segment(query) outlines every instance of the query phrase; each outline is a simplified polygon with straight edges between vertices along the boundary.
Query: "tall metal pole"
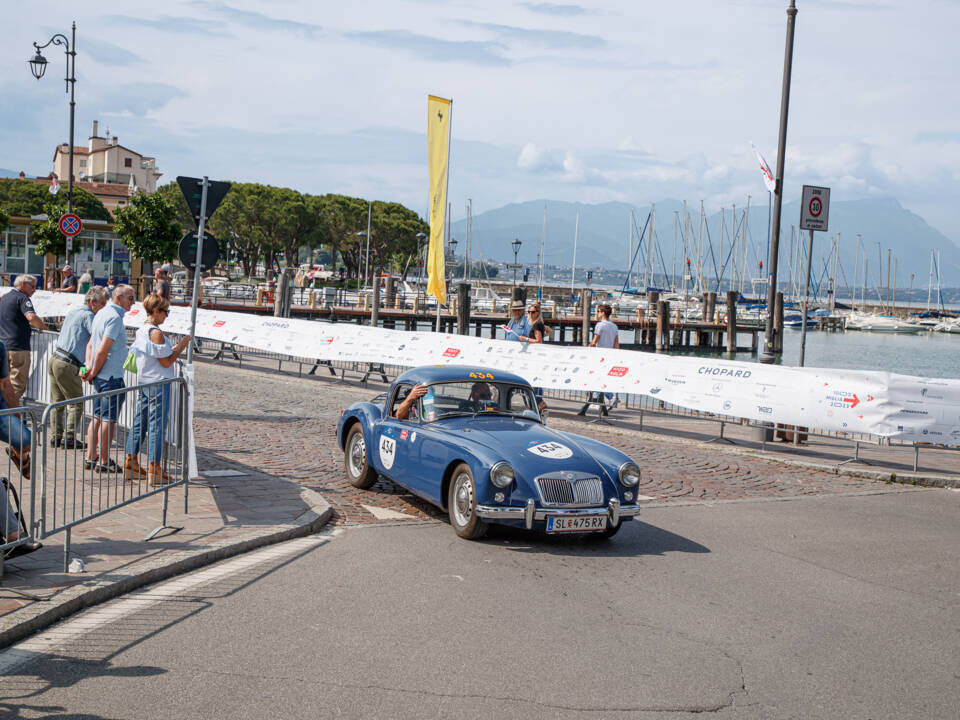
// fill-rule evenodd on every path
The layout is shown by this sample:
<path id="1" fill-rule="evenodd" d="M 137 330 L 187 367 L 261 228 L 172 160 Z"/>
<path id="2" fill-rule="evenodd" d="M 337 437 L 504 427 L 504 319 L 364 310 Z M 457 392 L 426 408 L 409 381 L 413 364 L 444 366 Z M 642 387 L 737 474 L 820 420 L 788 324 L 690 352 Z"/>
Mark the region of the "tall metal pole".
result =
<path id="1" fill-rule="evenodd" d="M 773 363 L 775 358 L 774 347 L 774 311 L 778 281 L 778 259 L 786 141 L 795 21 L 797 11 L 794 0 L 790 0 L 790 5 L 786 11 L 787 22 L 779 134 L 772 223 L 770 237 L 770 252 L 768 260 L 768 268 L 769 276 L 767 302 L 767 315 L 765 329 L 764 352 L 759 355 L 760 362 Z"/>
<path id="2" fill-rule="evenodd" d="M 372 207 L 372 201 L 368 205 L 368 216 L 366 234 L 366 254 L 365 259 L 364 282 L 364 286 L 368 282 L 368 278 L 370 270 L 369 261 L 370 239 Z"/>
<path id="3" fill-rule="evenodd" d="M 198 237 L 193 282 L 193 290 L 191 302 L 191 315 L 190 330 L 191 338 L 195 337 L 195 332 L 202 259 L 203 243 L 204 239 L 208 185 L 208 177 L 204 176 L 201 182 L 201 192 L 200 215 L 198 225 Z M 187 364 L 192 364 L 193 348 L 195 340 L 191 339 L 187 346 Z"/>
<path id="4" fill-rule="evenodd" d="M 809 230 L 806 276 L 803 294 L 802 323 L 799 362 L 800 367 L 804 367 L 805 347 L 807 325 L 809 294 L 809 288 L 811 277 L 812 254 L 813 248 L 813 230 Z"/>

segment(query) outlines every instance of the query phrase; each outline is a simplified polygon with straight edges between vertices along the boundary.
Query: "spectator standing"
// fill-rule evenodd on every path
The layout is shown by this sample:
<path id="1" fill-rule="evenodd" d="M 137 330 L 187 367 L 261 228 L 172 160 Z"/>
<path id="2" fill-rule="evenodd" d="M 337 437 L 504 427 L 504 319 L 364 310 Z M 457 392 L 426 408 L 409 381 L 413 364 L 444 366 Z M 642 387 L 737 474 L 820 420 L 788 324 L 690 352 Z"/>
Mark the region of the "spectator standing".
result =
<path id="1" fill-rule="evenodd" d="M 594 336 L 589 345 L 590 347 L 613 348 L 620 348 L 618 326 L 610 320 L 612 312 L 612 307 L 608 304 L 598 305 L 597 312 L 598 321 L 594 328 Z M 612 393 L 607 392 L 603 394 L 608 400 L 614 397 Z M 616 407 L 618 400 L 614 399 L 610 407 Z"/>
<path id="2" fill-rule="evenodd" d="M 111 298 L 116 286 L 116 276 L 110 276 L 105 287 L 107 299 Z"/>
<path id="3" fill-rule="evenodd" d="M 62 267 L 62 275 L 63 277 L 60 288 L 53 292 L 69 292 L 73 293 L 77 292 L 77 288 L 78 284 L 76 276 L 73 274 L 71 266 L 67 264 Z"/>
<path id="4" fill-rule="evenodd" d="M 516 300 L 510 303 L 509 310 L 513 318 L 508 323 L 506 327 L 508 331 L 505 339 L 509 341 L 521 342 L 525 337 L 529 336 L 531 327 L 524 314 L 525 305 L 522 301 Z"/>
<path id="5" fill-rule="evenodd" d="M 123 388 L 123 365 L 127 356 L 126 335 L 122 318 L 135 303 L 135 295 L 131 286 L 122 284 L 117 286 L 110 302 L 97 312 L 92 323 L 91 337 L 87 347 L 85 364 L 88 371 L 81 378 L 92 383 L 97 394 Z M 124 400 L 124 394 L 120 393 L 104 398 L 98 398 L 93 401 L 93 421 L 88 429 L 86 467 L 101 472 L 119 472 L 119 468 L 109 454 L 117 419 Z"/>
<path id="6" fill-rule="evenodd" d="M 79 279 L 79 285 L 77 291 L 80 294 L 85 295 L 88 290 L 93 286 L 94 280 L 92 269 L 87 268 Z"/>
<path id="7" fill-rule="evenodd" d="M 155 281 L 152 293 L 160 296 L 169 301 L 171 296 L 171 284 L 167 276 L 167 272 L 161 267 L 155 271 Z"/>
<path id="8" fill-rule="evenodd" d="M 66 315 L 55 347 L 48 363 L 52 403 L 73 399 L 83 395 L 82 382 L 79 373 L 83 365 L 95 315 L 107 302 L 106 292 L 104 288 L 93 287 L 86 292 L 84 305 L 69 311 Z M 76 437 L 76 430 L 81 428 L 83 405 L 74 404 L 58 408 L 51 417 L 51 447 L 84 448 L 84 442 Z M 64 415 L 66 415 L 66 425 L 64 431 Z"/>
<path id="9" fill-rule="evenodd" d="M 545 325 L 542 319 L 539 303 L 533 302 L 527 308 L 526 313 L 529 329 L 526 335 L 522 335 L 519 339 L 528 343 L 543 344 L 546 334 L 546 330 Z M 543 387 L 533 387 L 533 389 L 539 410 L 542 412 L 546 410 L 547 406 L 543 398 Z"/>
<path id="10" fill-rule="evenodd" d="M 5 356 L 9 370 L 9 378 L 19 405 L 27 386 L 31 364 L 30 349 L 31 327 L 41 330 L 48 329 L 36 313 L 31 298 L 36 289 L 34 276 L 24 274 L 16 277 L 13 290 L 4 295 L 0 301 L 0 340 L 6 348 Z"/>
<path id="11" fill-rule="evenodd" d="M 137 406 L 131 431 L 127 438 L 124 477 L 130 479 L 139 479 L 147 475 L 151 486 L 167 485 L 174 480 L 163 471 L 162 454 L 170 405 L 171 385 L 165 384 L 138 389 Z M 138 384 L 146 384 L 162 380 L 171 379 L 176 376 L 175 362 L 189 344 L 190 336 L 185 336 L 174 346 L 166 335 L 158 328 L 167 318 L 170 305 L 168 300 L 154 293 L 144 300 L 144 309 L 147 314 L 147 322 L 138 330 L 132 347 L 137 356 Z M 148 472 L 144 473 L 137 459 L 145 434 L 147 439 Z"/>

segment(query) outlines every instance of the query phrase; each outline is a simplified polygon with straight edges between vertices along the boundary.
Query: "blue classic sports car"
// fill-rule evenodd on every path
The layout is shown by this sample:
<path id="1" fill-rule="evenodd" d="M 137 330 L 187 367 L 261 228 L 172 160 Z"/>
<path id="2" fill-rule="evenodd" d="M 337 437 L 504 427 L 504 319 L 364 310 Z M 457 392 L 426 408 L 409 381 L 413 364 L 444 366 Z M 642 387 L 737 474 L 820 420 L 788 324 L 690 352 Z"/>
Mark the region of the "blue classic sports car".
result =
<path id="1" fill-rule="evenodd" d="M 513 373 L 465 367 L 429 366 L 409 370 L 395 380 L 382 402 L 357 402 L 342 413 L 336 432 L 345 454 L 345 470 L 351 485 L 368 490 L 381 474 L 448 512 L 452 527 L 461 538 L 482 538 L 489 522 L 541 530 L 551 533 L 586 532 L 614 536 L 624 518 L 638 514 L 637 489 L 640 479 L 640 468 L 624 453 L 595 440 L 549 428 L 543 423 L 531 384 Z"/>

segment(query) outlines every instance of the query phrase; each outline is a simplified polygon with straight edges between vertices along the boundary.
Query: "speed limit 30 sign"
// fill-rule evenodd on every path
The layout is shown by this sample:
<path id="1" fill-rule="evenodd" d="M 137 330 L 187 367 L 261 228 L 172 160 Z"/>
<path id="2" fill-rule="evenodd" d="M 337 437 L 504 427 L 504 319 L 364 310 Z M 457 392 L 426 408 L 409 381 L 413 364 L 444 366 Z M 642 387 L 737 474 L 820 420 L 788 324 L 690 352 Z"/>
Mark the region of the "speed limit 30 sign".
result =
<path id="1" fill-rule="evenodd" d="M 800 229 L 824 232 L 828 230 L 828 224 L 830 188 L 804 185 L 802 191 Z"/>

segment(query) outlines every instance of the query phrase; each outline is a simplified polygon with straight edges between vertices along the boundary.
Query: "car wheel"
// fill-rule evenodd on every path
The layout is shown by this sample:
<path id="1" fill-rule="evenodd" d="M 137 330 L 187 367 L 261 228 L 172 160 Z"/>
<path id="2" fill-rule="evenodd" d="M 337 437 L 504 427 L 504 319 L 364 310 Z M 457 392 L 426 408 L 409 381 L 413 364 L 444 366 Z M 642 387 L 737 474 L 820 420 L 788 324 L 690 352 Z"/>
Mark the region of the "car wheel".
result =
<path id="1" fill-rule="evenodd" d="M 454 470 L 448 493 L 448 508 L 451 525 L 458 536 L 468 539 L 480 539 L 486 532 L 488 526 L 476 515 L 476 487 L 469 467 L 465 464 L 460 464 Z"/>
<path id="2" fill-rule="evenodd" d="M 368 489 L 373 486 L 377 479 L 378 474 L 370 465 L 367 454 L 365 440 L 361 424 L 354 424 L 348 432 L 345 448 L 344 462 L 347 478 L 351 485 L 361 489 Z"/>

